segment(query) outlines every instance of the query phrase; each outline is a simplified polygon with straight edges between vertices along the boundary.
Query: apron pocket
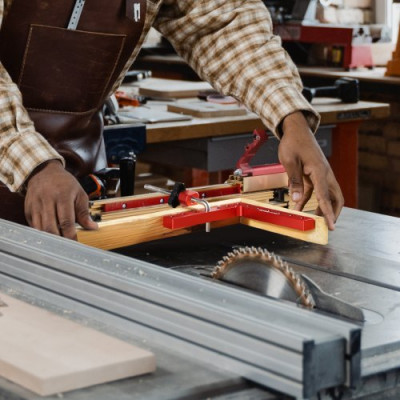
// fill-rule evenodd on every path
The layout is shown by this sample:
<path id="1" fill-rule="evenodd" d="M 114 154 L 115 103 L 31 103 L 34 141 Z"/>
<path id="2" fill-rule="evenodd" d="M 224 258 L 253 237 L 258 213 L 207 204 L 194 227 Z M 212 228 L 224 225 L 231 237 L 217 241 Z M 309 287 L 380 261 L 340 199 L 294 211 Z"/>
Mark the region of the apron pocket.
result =
<path id="1" fill-rule="evenodd" d="M 123 48 L 126 36 L 122 35 L 89 32 L 39 25 L 31 25 L 27 44 L 18 84 L 24 97 L 24 105 L 30 109 L 66 112 L 83 112 L 95 109 L 101 106 L 107 93 L 104 93 L 117 64 Z"/>

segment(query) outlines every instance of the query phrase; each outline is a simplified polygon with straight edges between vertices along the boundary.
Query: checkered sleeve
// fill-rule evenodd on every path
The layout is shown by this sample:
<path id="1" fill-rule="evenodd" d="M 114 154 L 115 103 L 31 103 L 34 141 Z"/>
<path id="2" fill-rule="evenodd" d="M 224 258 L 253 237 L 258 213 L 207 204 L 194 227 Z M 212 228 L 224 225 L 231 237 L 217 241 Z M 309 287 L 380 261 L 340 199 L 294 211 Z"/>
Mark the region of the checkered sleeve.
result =
<path id="1" fill-rule="evenodd" d="M 318 114 L 301 94 L 302 84 L 296 67 L 281 45 L 281 39 L 272 33 L 272 22 L 268 11 L 261 0 L 165 0 L 154 26 L 168 38 L 176 50 L 203 79 L 209 82 L 220 92 L 235 97 L 251 110 L 260 116 L 266 127 L 278 136 L 280 124 L 286 116 L 297 111 L 302 111 L 313 131 L 317 129 L 320 119 Z"/>
<path id="2" fill-rule="evenodd" d="M 12 191 L 17 191 L 21 189 L 26 179 L 35 168 L 44 162 L 53 159 L 58 159 L 64 163 L 63 159 L 39 133 L 35 131 L 34 125 L 22 104 L 22 99 L 20 91 L 10 78 L 4 67 L 0 63 L 0 180 Z"/>

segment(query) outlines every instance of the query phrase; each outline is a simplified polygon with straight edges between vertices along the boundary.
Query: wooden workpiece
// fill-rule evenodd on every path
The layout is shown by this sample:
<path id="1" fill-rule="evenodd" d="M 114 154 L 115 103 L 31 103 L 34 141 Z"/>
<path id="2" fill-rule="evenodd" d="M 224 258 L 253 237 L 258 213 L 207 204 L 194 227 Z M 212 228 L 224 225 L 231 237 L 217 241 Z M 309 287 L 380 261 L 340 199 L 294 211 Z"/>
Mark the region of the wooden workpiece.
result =
<path id="1" fill-rule="evenodd" d="M 212 90 L 212 86 L 207 82 L 175 80 L 155 78 L 148 78 L 135 84 L 135 86 L 139 86 L 139 94 L 145 96 L 151 96 L 169 99 L 170 98 L 185 98 L 196 97 L 199 91 Z"/>
<path id="2" fill-rule="evenodd" d="M 199 229 L 199 226 L 179 229 L 170 229 L 163 226 L 163 217 L 177 215 L 190 210 L 204 211 L 204 206 L 198 205 L 189 207 L 178 207 L 174 209 L 169 208 L 158 211 L 151 210 L 147 213 L 145 208 L 138 214 L 121 218 L 107 220 L 99 223 L 99 229 L 96 231 L 91 231 L 78 229 L 78 241 L 91 246 L 108 250 L 124 247 L 135 244 L 189 233 L 195 229 Z M 328 231 L 325 220 L 321 217 L 291 210 L 260 201 L 251 200 L 243 197 L 211 202 L 211 207 L 222 207 L 241 203 L 261 207 L 267 207 L 272 210 L 276 210 L 289 215 L 292 214 L 309 217 L 315 220 L 315 229 L 308 231 L 301 231 L 294 229 L 272 224 L 253 220 L 246 218 L 233 218 L 222 221 L 211 222 L 211 229 L 226 225 L 240 223 L 305 241 L 322 244 L 327 244 L 328 240 Z"/>
<path id="3" fill-rule="evenodd" d="M 1 298 L 7 306 L 1 308 L 0 323 L 0 376 L 16 383 L 42 396 L 54 394 L 151 372 L 155 371 L 155 359 L 152 353 L 61 317 L 1 293 Z"/>
<path id="4" fill-rule="evenodd" d="M 168 104 L 167 110 L 171 112 L 185 114 L 200 118 L 208 118 L 230 116 L 236 116 L 247 115 L 247 110 L 239 105 L 225 104 L 218 104 L 199 100 L 197 101 L 177 102 L 173 104 Z"/>

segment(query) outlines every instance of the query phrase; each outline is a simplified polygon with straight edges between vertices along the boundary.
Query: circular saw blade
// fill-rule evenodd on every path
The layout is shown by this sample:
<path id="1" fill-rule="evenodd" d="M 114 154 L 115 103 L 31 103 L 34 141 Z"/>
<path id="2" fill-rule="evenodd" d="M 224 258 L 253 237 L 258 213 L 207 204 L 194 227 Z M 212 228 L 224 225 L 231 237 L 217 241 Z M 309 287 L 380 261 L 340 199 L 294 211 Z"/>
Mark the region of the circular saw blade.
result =
<path id="1" fill-rule="evenodd" d="M 307 284 L 288 264 L 279 257 L 263 248 L 247 247 L 240 247 L 230 252 L 219 261 L 212 274 L 213 278 L 243 287 L 271 297 L 295 302 L 309 308 L 315 308 L 315 303 L 313 297 L 308 289 Z"/>

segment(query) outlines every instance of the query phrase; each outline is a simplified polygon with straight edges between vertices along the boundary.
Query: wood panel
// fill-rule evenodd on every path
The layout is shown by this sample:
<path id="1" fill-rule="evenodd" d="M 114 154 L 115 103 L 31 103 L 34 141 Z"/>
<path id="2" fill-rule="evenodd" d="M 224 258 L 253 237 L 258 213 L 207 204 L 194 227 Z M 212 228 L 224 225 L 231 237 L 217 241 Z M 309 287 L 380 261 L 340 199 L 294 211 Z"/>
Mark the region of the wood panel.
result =
<path id="1" fill-rule="evenodd" d="M 167 110 L 176 113 L 180 113 L 190 115 L 195 117 L 204 118 L 209 118 L 229 116 L 236 116 L 247 115 L 247 110 L 244 108 L 237 105 L 229 105 L 212 103 L 204 101 L 198 100 L 200 101 L 182 102 L 178 102 L 174 104 L 168 104 Z"/>
<path id="2" fill-rule="evenodd" d="M 196 97 L 199 91 L 212 90 L 212 86 L 208 83 L 202 81 L 198 82 L 194 81 L 174 80 L 168 79 L 150 78 L 139 82 L 136 86 L 139 86 L 139 94 L 146 96 L 153 96 L 165 98 L 185 98 Z"/>
<path id="3" fill-rule="evenodd" d="M 151 372 L 155 370 L 155 359 L 152 353 L 66 319 L 34 306 L 30 305 L 0 292 L 0 297 L 8 305 L 1 308 L 0 325 L 0 375 L 42 396 L 54 394 Z"/>

